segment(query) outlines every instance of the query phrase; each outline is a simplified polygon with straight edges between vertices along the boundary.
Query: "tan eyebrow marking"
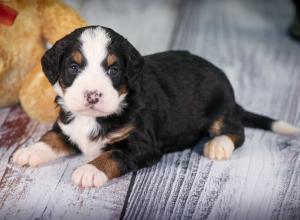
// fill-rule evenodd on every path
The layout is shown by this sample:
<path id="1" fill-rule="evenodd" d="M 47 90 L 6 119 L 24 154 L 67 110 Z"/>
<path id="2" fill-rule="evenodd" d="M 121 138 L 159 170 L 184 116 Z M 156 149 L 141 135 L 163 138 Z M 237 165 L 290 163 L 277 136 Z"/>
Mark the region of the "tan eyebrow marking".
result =
<path id="1" fill-rule="evenodd" d="M 76 51 L 72 53 L 72 56 L 73 60 L 79 64 L 81 64 L 83 61 L 83 55 L 80 53 L 82 52 Z"/>
<path id="2" fill-rule="evenodd" d="M 116 64 L 117 59 L 116 55 L 112 54 L 109 54 L 107 57 L 107 65 L 110 66 L 114 64 L 115 62 Z"/>

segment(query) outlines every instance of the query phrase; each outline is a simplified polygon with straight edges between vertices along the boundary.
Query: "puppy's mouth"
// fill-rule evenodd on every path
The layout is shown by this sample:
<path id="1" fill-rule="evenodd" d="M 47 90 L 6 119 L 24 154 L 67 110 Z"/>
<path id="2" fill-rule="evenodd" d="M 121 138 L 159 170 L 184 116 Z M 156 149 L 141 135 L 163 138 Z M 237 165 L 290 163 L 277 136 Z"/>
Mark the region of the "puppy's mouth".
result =
<path id="1" fill-rule="evenodd" d="M 93 105 L 90 105 L 85 108 L 80 110 L 75 111 L 77 112 L 77 113 L 85 116 L 100 117 L 107 116 L 111 114 L 111 112 L 107 112 L 97 108 Z"/>
<path id="2" fill-rule="evenodd" d="M 72 112 L 76 114 L 84 116 L 97 117 L 104 117 L 109 115 L 112 114 L 112 110 L 110 105 L 109 107 L 109 103 L 106 103 L 105 100 L 101 99 L 97 100 L 96 99 L 88 100 L 84 100 L 82 103 L 81 100 L 72 101 L 70 105 L 67 101 L 65 104 L 67 104 L 65 106 Z M 76 105 L 72 104 L 75 103 L 76 103 Z M 81 104 L 78 103 L 81 102 Z"/>

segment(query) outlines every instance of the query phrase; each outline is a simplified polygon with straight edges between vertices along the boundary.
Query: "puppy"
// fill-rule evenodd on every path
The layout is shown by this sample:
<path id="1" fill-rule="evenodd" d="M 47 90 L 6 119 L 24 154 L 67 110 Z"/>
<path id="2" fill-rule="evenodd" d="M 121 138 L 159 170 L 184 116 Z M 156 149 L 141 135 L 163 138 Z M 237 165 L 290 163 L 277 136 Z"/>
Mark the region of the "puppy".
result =
<path id="1" fill-rule="evenodd" d="M 217 67 L 205 60 L 186 51 L 168 51 L 143 57 L 126 39 L 109 28 L 98 26 L 91 26 L 78 29 L 56 42 L 52 48 L 48 50 L 42 58 L 43 71 L 57 93 L 56 101 L 61 110 L 58 118 L 52 129 L 42 136 L 39 142 L 26 148 L 19 149 L 13 156 L 13 162 L 18 165 L 37 166 L 58 158 L 80 152 L 93 158 L 90 162 L 77 168 L 72 175 L 72 180 L 74 184 L 86 187 L 100 187 L 109 180 L 120 176 L 128 172 L 140 169 L 151 165 L 160 160 L 163 154 L 193 147 L 203 137 L 211 137 L 204 147 L 204 155 L 213 160 L 220 160 L 229 159 L 234 149 L 240 147 L 244 141 L 244 127 L 259 128 L 289 135 L 300 135 L 300 130 L 285 122 L 275 120 L 246 111 L 236 103 L 233 90 L 224 73 Z"/>

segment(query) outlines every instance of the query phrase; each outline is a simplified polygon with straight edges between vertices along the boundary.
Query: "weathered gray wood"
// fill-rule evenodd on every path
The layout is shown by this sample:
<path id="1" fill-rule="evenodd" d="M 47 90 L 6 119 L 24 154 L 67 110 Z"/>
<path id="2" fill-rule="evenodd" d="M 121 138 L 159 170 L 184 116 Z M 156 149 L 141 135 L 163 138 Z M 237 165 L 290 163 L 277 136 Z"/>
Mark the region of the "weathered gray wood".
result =
<path id="1" fill-rule="evenodd" d="M 109 26 L 124 34 L 143 54 L 165 50 L 171 41 L 172 49 L 187 49 L 210 60 L 225 70 L 235 89 L 238 101 L 251 110 L 287 120 L 299 126 L 299 110 L 300 74 L 299 69 L 300 45 L 291 41 L 284 34 L 291 18 L 291 6 L 284 0 L 266 1 L 228 0 L 182 1 L 180 13 L 176 21 L 178 1 L 102 1 L 68 1 L 76 6 L 91 23 Z M 235 152 L 231 160 L 222 162 L 213 162 L 198 155 L 203 143 L 198 144 L 195 151 L 187 150 L 165 156 L 160 163 L 152 167 L 138 172 L 124 218 L 131 219 L 151 218 L 161 219 L 300 219 L 300 212 L 299 139 L 294 139 L 254 130 L 247 130 L 247 140 L 244 146 Z M 119 217 L 123 204 L 131 174 L 113 181 L 101 189 L 84 190 L 70 185 L 70 177 L 74 168 L 83 163 L 85 159 L 81 157 L 72 157 L 67 160 L 63 159 L 38 169 L 20 168 L 9 165 L 9 159 L 17 147 L 23 147 L 37 140 L 42 133 L 49 128 L 49 125 L 41 125 L 28 119 L 18 107 L 10 109 L 0 109 L 0 218 L 13 219 L 83 219 L 108 218 L 115 219 Z M 177 31 L 171 36 L 175 21 L 178 23 Z"/>
<path id="2" fill-rule="evenodd" d="M 243 147 L 237 150 L 229 161 L 210 161 L 194 151 L 187 150 L 165 156 L 160 163 L 150 168 L 138 172 L 125 214 L 125 219 L 300 219 L 300 149 L 299 138 L 289 138 L 257 130 L 246 129 L 246 141 Z M 299 107 L 300 81 L 300 44 L 292 41 L 286 35 L 286 30 L 292 17 L 292 9 L 288 2 L 283 0 L 270 1 L 224 0 L 220 1 L 216 0 L 196 1 L 185 1 L 182 9 L 181 16 L 172 48 L 179 49 L 187 49 L 206 58 L 216 64 L 224 70 L 232 83 L 236 92 L 237 101 L 250 110 L 286 120 L 300 127 Z M 203 146 L 203 142 L 195 147 L 199 152 Z"/>
<path id="3" fill-rule="evenodd" d="M 149 1 L 143 0 L 133 0 L 127 1 L 121 0 L 107 1 L 103 0 L 77 1 L 69 0 L 65 2 L 69 2 L 74 8 L 80 9 L 82 16 L 88 20 L 90 25 L 98 25 L 110 27 L 125 37 L 143 54 L 147 54 L 165 50 L 167 49 L 171 36 L 178 10 L 180 0 L 153 0 Z"/>
<path id="4" fill-rule="evenodd" d="M 10 111 L 10 108 L 4 108 L 0 109 L 0 127 L 2 125 Z"/>
<path id="5" fill-rule="evenodd" d="M 131 174 L 119 178 L 109 183 L 101 189 L 81 189 L 71 185 L 71 174 L 74 169 L 85 162 L 84 157 L 78 156 L 60 160 L 36 169 L 28 168 L 20 168 L 10 165 L 9 160 L 16 148 L 24 147 L 38 140 L 41 136 L 51 125 L 42 125 L 30 120 L 18 106 L 13 108 L 0 110 L 0 219 L 33 219 L 37 218 L 50 219 L 117 219 L 121 213 Z M 136 0 L 124 1 L 79 1 L 68 1 L 77 8 L 91 24 L 99 24 L 111 27 L 123 34 L 143 53 L 147 53 L 166 49 L 174 26 L 177 11 L 178 1 L 141 1 Z"/>

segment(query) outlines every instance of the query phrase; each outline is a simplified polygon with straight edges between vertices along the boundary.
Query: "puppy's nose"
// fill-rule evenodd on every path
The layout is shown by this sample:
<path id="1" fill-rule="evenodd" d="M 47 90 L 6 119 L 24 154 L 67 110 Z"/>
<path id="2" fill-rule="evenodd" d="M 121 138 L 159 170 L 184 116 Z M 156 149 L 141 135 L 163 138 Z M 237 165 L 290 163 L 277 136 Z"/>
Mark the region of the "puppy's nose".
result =
<path id="1" fill-rule="evenodd" d="M 93 105 L 99 102 L 100 98 L 102 97 L 102 93 L 96 90 L 87 90 L 85 91 L 84 92 L 84 96 L 88 104 L 92 104 Z"/>

